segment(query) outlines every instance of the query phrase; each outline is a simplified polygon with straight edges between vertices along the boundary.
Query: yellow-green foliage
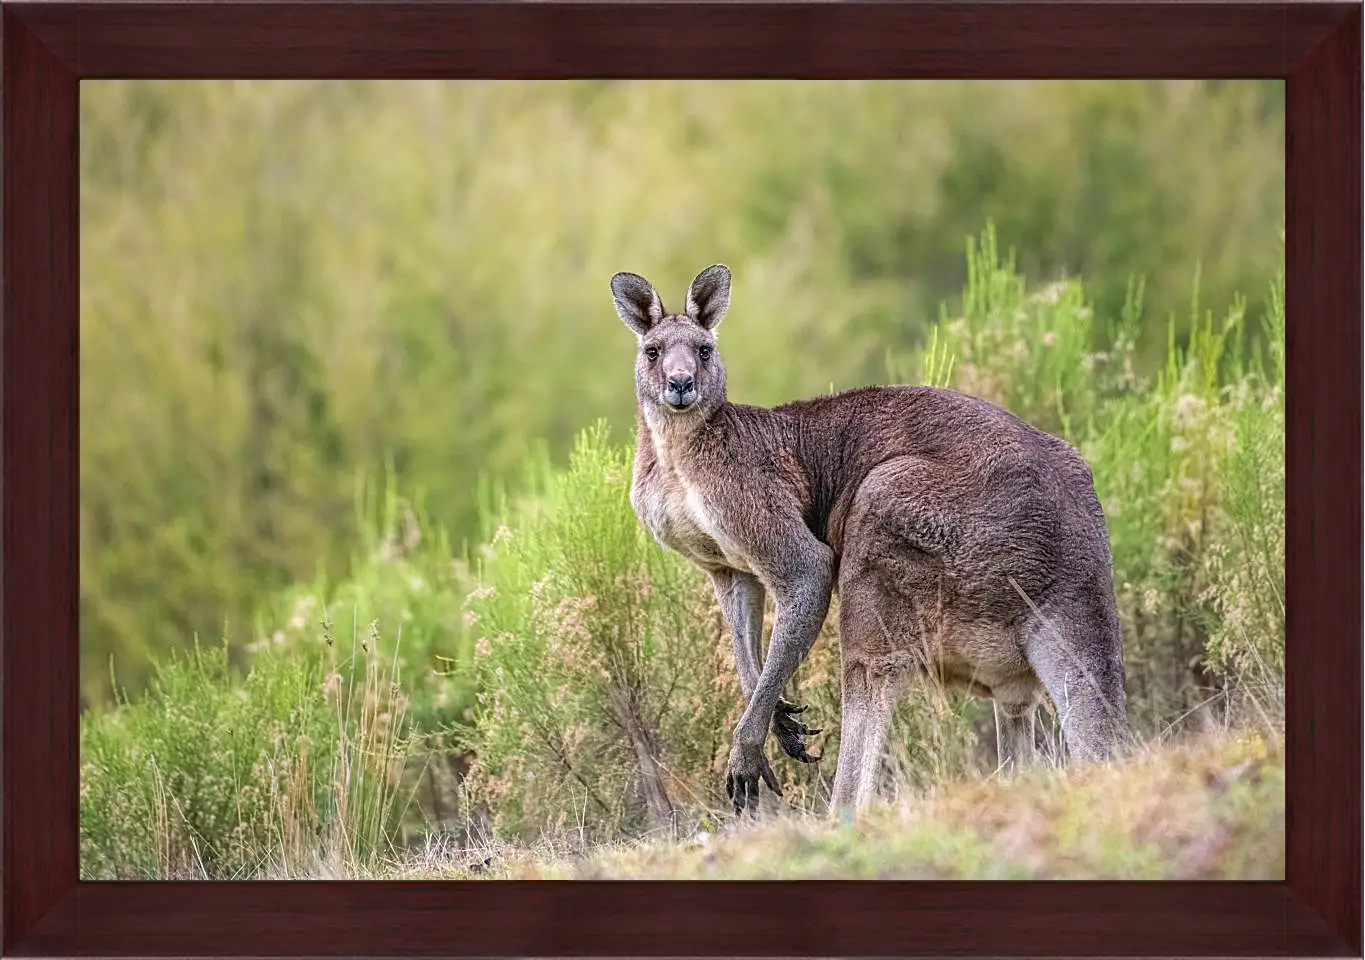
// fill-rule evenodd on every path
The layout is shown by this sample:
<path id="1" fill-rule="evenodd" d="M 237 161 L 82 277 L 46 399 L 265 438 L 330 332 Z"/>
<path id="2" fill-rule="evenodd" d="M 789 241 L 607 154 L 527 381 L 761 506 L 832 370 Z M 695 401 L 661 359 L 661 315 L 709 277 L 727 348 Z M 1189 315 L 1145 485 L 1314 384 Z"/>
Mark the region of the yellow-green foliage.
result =
<path id="1" fill-rule="evenodd" d="M 728 747 L 726 716 L 740 701 L 732 663 L 708 581 L 695 567 L 658 549 L 636 519 L 629 503 L 630 447 L 610 446 L 604 426 L 583 433 L 565 472 L 544 474 L 538 496 L 500 525 L 480 559 L 480 586 L 469 596 L 469 617 L 478 639 L 475 653 L 480 705 L 466 742 L 476 755 L 470 781 L 473 800 L 490 807 L 495 830 L 511 834 L 584 825 L 598 838 L 671 825 L 678 801 L 694 806 L 713 792 L 710 775 Z M 642 768 L 641 754 L 661 758 L 660 769 Z M 654 807 L 646 801 L 644 778 L 655 792 Z"/>
<path id="2" fill-rule="evenodd" d="M 201 648 L 159 664 L 148 696 L 111 710 L 88 714 L 82 719 L 80 787 L 81 871 L 84 879 L 237 878 L 316 871 L 323 856 L 337 857 L 349 864 L 372 865 L 396 848 L 404 806 L 399 787 L 407 748 L 406 700 L 373 632 L 353 640 L 348 655 L 314 656 L 258 652 L 246 677 L 232 676 L 225 647 Z"/>
<path id="3" fill-rule="evenodd" d="M 465 564 L 453 557 L 445 532 L 430 520 L 419 497 L 414 502 L 399 495 L 397 480 L 390 472 L 384 485 L 359 484 L 357 500 L 358 534 L 349 565 L 350 575 L 335 581 L 322 577 L 284 589 L 263 603 L 254 630 L 255 639 L 245 649 L 248 655 L 267 650 L 285 656 L 314 656 L 324 651 L 322 621 L 329 615 L 350 630 L 354 625 L 379 624 L 384 634 L 384 645 L 410 701 L 408 715 L 425 731 L 438 731 L 446 720 L 472 705 L 473 680 L 467 668 L 472 645 L 461 610 L 471 583 Z"/>
<path id="4" fill-rule="evenodd" d="M 81 624 L 85 695 L 107 698 L 110 657 L 121 684 L 139 690 L 151 652 L 175 649 L 195 633 L 246 643 L 260 602 L 288 584 L 347 576 L 361 527 L 351 501 L 356 474 L 377 474 L 387 452 L 405 485 L 426 489 L 429 514 L 460 543 L 480 540 L 476 491 L 480 475 L 507 482 L 537 440 L 561 463 L 577 430 L 601 417 L 623 432 L 631 421 L 630 338 L 611 313 L 606 280 L 620 268 L 648 274 L 672 305 L 700 266 L 722 259 L 735 268 L 734 314 L 722 332 L 736 400 L 771 403 L 880 378 L 886 351 L 914 351 L 937 304 L 962 286 L 961 238 L 992 217 L 1031 281 L 1085 274 L 1100 317 L 1118 312 L 1130 274 L 1147 276 L 1147 300 L 1162 313 L 1183 300 L 1190 265 L 1201 260 L 1208 301 L 1221 311 L 1235 289 L 1257 290 L 1276 261 L 1271 236 L 1283 213 L 1283 84 L 1276 82 L 889 83 L 689 82 L 280 82 L 96 81 L 82 84 L 81 463 Z M 1133 356 L 1142 374 L 1163 347 L 1158 329 Z"/>
<path id="5" fill-rule="evenodd" d="M 767 404 L 889 378 L 953 386 L 988 397 L 1077 444 L 1092 465 L 1112 540 L 1134 727 L 1143 738 L 1211 720 L 1281 724 L 1284 639 L 1284 330 L 1282 257 L 1273 240 L 1283 216 L 1283 87 L 1279 82 L 885 83 L 676 82 L 96 82 L 82 85 L 81 636 L 83 657 L 82 868 L 85 876 L 227 876 L 372 870 L 416 818 L 413 789 L 445 829 L 483 817 L 504 838 L 563 833 L 597 841 L 694 826 L 725 806 L 719 781 L 741 702 L 729 645 L 705 577 L 641 530 L 628 504 L 632 339 L 610 310 L 606 279 L 620 268 L 646 273 L 673 307 L 698 268 L 722 260 L 735 268 L 734 308 L 721 333 L 734 400 Z M 919 791 L 995 762 L 989 708 L 919 690 L 897 711 L 892 784 Z M 821 811 L 838 754 L 838 607 L 788 695 L 809 707 L 819 767 L 773 758 L 790 808 Z M 476 751 L 460 808 L 449 806 L 451 747 Z M 194 636 L 227 635 L 232 646 L 178 656 Z M 1273 276 L 1265 319 L 1235 291 L 1262 291 Z M 996 224 L 962 258 L 961 238 L 991 220 Z M 110 674 L 134 699 L 110 706 Z"/>

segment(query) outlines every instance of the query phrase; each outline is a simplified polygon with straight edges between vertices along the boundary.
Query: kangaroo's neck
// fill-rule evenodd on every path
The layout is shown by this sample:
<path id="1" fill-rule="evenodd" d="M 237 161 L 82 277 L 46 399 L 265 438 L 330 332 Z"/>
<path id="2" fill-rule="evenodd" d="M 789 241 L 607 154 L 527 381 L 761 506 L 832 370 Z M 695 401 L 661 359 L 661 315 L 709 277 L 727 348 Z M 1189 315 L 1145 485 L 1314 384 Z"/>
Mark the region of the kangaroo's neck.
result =
<path id="1" fill-rule="evenodd" d="M 723 401 L 714 409 L 704 413 L 676 414 L 656 406 L 637 405 L 637 464 L 643 457 L 645 466 L 657 464 L 670 470 L 686 471 L 695 453 L 704 445 L 714 453 L 718 453 L 726 441 L 727 401 Z"/>
<path id="2" fill-rule="evenodd" d="M 787 417 L 775 410 L 725 402 L 702 416 L 675 415 L 657 407 L 637 406 L 636 472 L 648 472 L 655 468 L 686 477 L 694 473 L 703 476 L 726 472 L 725 467 L 744 465 L 760 460 L 778 458 L 792 465 L 799 456 Z"/>

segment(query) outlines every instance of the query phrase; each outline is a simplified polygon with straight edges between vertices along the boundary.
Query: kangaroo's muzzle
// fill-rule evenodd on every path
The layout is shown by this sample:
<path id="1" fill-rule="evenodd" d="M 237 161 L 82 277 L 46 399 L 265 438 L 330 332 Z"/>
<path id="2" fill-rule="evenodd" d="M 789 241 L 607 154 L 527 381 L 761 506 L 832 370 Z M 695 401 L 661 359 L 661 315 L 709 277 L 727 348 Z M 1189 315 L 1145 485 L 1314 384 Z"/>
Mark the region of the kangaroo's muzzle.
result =
<path id="1" fill-rule="evenodd" d="M 691 374 L 669 375 L 664 393 L 664 402 L 670 407 L 676 410 L 685 410 L 694 404 L 697 399 L 697 392 L 695 386 L 695 379 Z"/>

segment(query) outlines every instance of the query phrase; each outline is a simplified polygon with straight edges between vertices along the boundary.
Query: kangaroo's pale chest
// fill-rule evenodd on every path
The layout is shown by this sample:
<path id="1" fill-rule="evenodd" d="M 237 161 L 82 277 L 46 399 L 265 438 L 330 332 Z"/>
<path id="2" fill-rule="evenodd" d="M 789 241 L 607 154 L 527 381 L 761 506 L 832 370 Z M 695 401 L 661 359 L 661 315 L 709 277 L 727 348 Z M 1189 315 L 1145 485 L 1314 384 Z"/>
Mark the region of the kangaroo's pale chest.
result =
<path id="1" fill-rule="evenodd" d="M 662 546 L 675 551 L 703 566 L 721 566 L 751 572 L 743 551 L 729 532 L 724 519 L 698 485 L 692 483 L 666 458 L 657 458 L 654 469 L 644 476 L 637 476 L 632 492 L 632 503 L 640 520 Z"/>

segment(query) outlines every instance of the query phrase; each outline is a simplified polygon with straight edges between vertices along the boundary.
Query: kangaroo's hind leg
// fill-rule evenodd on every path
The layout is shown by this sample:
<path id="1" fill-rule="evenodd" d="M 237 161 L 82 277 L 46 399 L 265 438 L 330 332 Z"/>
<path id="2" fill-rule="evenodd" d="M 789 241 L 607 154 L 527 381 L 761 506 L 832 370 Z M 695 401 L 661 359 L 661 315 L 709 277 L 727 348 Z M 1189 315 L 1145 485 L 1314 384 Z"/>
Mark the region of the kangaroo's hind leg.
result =
<path id="1" fill-rule="evenodd" d="M 831 805 L 832 810 L 862 810 L 875 798 L 887 734 L 890 728 L 895 707 L 905 683 L 904 672 L 879 670 L 873 665 L 857 661 L 843 664 L 843 709 L 838 763 Z"/>
<path id="2" fill-rule="evenodd" d="M 1036 703 L 1032 702 L 1022 704 L 1005 702 L 998 698 L 993 698 L 997 737 L 998 762 L 1001 769 L 1007 770 L 1018 769 L 1032 764 L 1036 758 L 1035 733 Z"/>
<path id="3" fill-rule="evenodd" d="M 861 664 L 854 664 L 845 659 L 842 665 L 841 697 L 842 707 L 837 765 L 831 801 L 831 811 L 854 809 L 863 755 L 864 732 L 868 724 L 871 700 L 866 673 Z"/>
<path id="4" fill-rule="evenodd" d="M 1031 765 L 1038 759 L 1035 738 L 1037 708 L 1042 701 L 1045 689 L 1020 651 L 1009 659 L 1018 659 L 1018 670 L 1013 673 L 994 671 L 993 680 L 987 694 L 992 699 L 996 726 L 998 768 L 1007 773 Z M 1002 649 L 1016 650 L 1018 641 L 1012 636 L 1005 635 L 999 644 Z"/>
<path id="5" fill-rule="evenodd" d="M 894 620 L 888 622 L 885 597 L 864 578 L 854 577 L 841 585 L 840 626 L 842 673 L 842 718 L 836 775 L 830 811 L 864 809 L 876 796 L 885 744 L 894 710 L 914 667 L 914 656 L 897 641 L 905 625 Z"/>
<path id="6" fill-rule="evenodd" d="M 1110 760 L 1120 752 L 1127 728 L 1121 634 L 1112 598 L 1103 590 L 1095 590 L 1092 597 L 1084 595 L 1046 604 L 1037 614 L 1024 642 L 1029 662 L 1054 702 L 1068 753 L 1079 761 Z"/>
<path id="7" fill-rule="evenodd" d="M 932 466 L 907 456 L 882 463 L 864 478 L 843 526 L 844 553 L 839 567 L 840 633 L 844 705 L 838 762 L 832 808 L 861 809 L 875 797 L 884 745 L 895 707 L 910 677 L 923 674 L 934 661 L 942 599 L 943 566 L 934 532 L 943 530 Z"/>

